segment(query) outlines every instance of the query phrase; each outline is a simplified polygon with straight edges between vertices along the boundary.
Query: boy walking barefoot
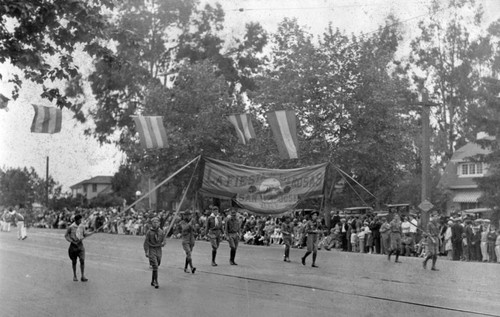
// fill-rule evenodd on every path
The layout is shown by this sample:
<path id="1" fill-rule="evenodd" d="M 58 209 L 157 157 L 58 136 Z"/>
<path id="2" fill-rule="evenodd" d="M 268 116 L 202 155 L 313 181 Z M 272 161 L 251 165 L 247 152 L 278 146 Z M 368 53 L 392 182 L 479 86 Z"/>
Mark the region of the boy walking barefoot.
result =
<path id="1" fill-rule="evenodd" d="M 162 254 L 162 247 L 165 246 L 165 235 L 162 229 L 159 228 L 160 224 L 159 218 L 155 217 L 152 220 L 152 226 L 145 235 L 144 248 L 146 256 L 149 258 L 150 265 L 153 269 L 152 274 L 152 278 L 151 285 L 155 287 L 155 288 L 159 288 L 158 279 L 158 268 L 161 262 Z"/>
<path id="2" fill-rule="evenodd" d="M 85 249 L 83 243 L 83 239 L 93 234 L 93 232 L 87 233 L 83 224 L 81 224 L 82 216 L 79 214 L 75 216 L 74 221 L 68 228 L 65 235 L 65 238 L 70 244 L 68 251 L 69 256 L 72 262 L 73 277 L 73 281 L 78 281 L 76 272 L 76 268 L 78 257 L 80 262 L 81 278 L 81 282 L 87 282 L 88 280 L 85 276 L 84 272 L 85 268 Z"/>

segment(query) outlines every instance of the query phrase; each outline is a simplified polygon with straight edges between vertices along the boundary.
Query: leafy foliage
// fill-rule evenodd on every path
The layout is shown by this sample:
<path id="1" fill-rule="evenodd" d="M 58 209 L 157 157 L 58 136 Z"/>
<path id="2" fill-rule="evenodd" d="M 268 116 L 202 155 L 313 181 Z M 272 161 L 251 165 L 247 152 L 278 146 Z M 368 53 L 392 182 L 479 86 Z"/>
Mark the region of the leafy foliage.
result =
<path id="1" fill-rule="evenodd" d="M 8 63 L 21 70 L 24 78 L 14 73 L 8 80 L 14 84 L 13 99 L 17 98 L 24 79 L 30 80 L 42 86 L 43 90 L 42 97 L 56 102 L 57 106 L 71 108 L 78 114 L 79 110 L 58 87 L 52 87 L 47 83 L 62 80 L 67 80 L 78 76 L 79 71 L 73 60 L 73 53 L 80 47 L 89 54 L 96 57 L 103 56 L 108 50 L 102 46 L 100 40 L 108 36 L 102 32 L 106 29 L 107 19 L 102 13 L 104 9 L 113 7 L 113 1 L 109 0 L 56 0 L 52 1 L 34 0 L 4 0 L 0 6 L 0 63 Z"/>

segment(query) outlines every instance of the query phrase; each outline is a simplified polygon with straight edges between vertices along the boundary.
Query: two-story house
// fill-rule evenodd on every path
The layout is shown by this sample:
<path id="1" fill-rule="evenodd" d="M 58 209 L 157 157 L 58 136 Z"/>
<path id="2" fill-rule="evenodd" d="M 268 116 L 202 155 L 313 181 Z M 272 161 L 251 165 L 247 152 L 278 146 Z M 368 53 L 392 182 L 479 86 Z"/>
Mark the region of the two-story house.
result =
<path id="1" fill-rule="evenodd" d="M 471 159 L 476 155 L 481 154 L 487 154 L 491 152 L 489 149 L 483 148 L 478 144 L 474 142 L 470 142 L 455 151 L 451 159 L 448 163 L 438 185 L 445 189 L 450 194 L 447 204 L 447 213 L 464 210 L 482 208 L 481 203 L 479 200 L 482 194 L 477 184 L 473 179 L 485 176 L 488 170 L 488 165 L 482 162 L 477 162 Z M 488 138 L 493 138 L 484 133 L 478 133 L 477 140 Z"/>
<path id="2" fill-rule="evenodd" d="M 97 176 L 86 180 L 85 180 L 74 185 L 70 186 L 71 191 L 73 198 L 80 194 L 84 196 L 89 200 L 96 197 L 100 194 L 112 193 L 111 184 L 112 176 Z"/>

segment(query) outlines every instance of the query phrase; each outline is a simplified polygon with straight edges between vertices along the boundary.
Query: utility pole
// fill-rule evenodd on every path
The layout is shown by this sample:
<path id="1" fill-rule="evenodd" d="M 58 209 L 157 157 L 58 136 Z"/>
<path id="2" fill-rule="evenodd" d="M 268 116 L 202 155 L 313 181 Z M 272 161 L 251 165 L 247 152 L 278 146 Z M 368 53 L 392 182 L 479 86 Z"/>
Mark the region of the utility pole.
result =
<path id="1" fill-rule="evenodd" d="M 46 161 L 46 187 L 45 194 L 46 208 L 49 208 L 49 156 L 47 156 Z"/>
<path id="2" fill-rule="evenodd" d="M 433 104 L 429 103 L 427 90 L 424 87 L 421 91 L 420 96 L 421 113 L 422 123 L 422 142 L 421 159 L 422 169 L 421 192 L 421 203 L 418 207 L 422 210 L 421 219 L 421 226 L 426 230 L 429 219 L 429 212 L 434 206 L 430 202 L 430 108 Z"/>

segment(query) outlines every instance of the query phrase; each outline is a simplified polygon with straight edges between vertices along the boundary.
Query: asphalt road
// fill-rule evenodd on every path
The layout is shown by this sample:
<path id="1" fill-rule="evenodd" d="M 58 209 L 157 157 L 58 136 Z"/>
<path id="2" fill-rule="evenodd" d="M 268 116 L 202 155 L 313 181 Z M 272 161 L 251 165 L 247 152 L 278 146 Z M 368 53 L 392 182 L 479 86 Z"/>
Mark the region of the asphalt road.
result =
<path id="1" fill-rule="evenodd" d="M 70 316 L 316 316 L 500 316 L 500 264 L 456 262 L 438 259 L 438 272 L 423 269 L 419 258 L 401 258 L 403 263 L 388 262 L 385 256 L 320 250 L 318 256 L 318 268 L 311 268 L 311 255 L 307 260 L 307 267 L 299 263 L 304 250 L 291 249 L 291 263 L 283 262 L 282 245 L 269 247 L 240 245 L 236 259 L 238 266 L 229 266 L 229 246 L 224 241 L 219 248 L 217 268 L 210 265 L 211 249 L 208 242 L 197 241 L 192 259 L 197 269 L 196 274 L 183 273 L 184 254 L 179 240 L 169 240 L 163 251 L 163 259 L 159 271 L 159 290 L 150 286 L 151 272 L 142 248 L 143 236 L 120 236 L 100 233 L 85 239 L 86 255 L 86 272 L 89 282 L 73 282 L 71 264 L 67 254 L 68 243 L 64 240 L 64 230 L 28 229 L 28 239 L 19 242 L 15 228 L 12 232 L 0 232 L 0 316 L 18 317 Z"/>

